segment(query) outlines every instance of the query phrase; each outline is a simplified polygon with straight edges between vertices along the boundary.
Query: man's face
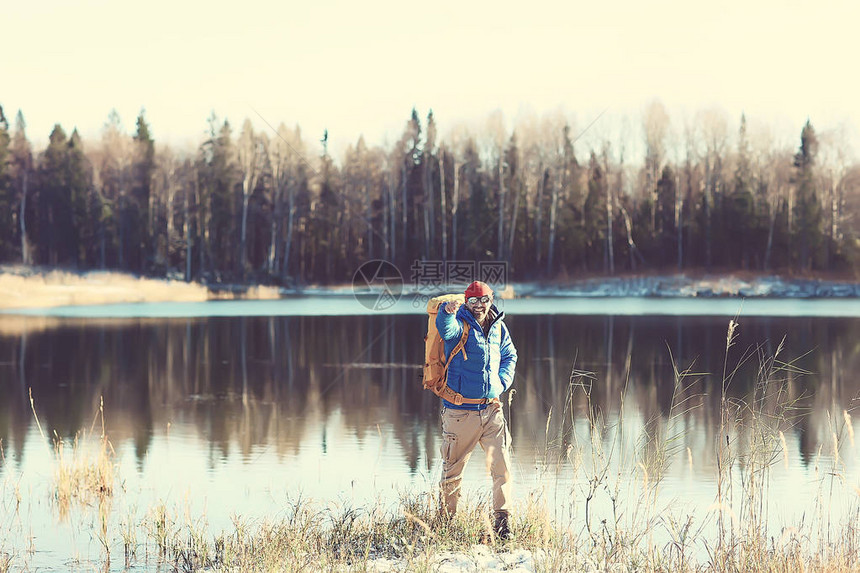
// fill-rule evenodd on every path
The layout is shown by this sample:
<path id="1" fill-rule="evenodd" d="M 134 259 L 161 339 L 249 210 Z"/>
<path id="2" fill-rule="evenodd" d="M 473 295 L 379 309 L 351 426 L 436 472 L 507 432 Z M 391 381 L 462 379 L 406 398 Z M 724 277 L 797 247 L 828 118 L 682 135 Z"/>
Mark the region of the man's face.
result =
<path id="1" fill-rule="evenodd" d="M 466 301 L 466 306 L 480 324 L 486 319 L 493 301 L 493 300 L 491 295 L 485 295 L 481 297 L 469 297 Z"/>

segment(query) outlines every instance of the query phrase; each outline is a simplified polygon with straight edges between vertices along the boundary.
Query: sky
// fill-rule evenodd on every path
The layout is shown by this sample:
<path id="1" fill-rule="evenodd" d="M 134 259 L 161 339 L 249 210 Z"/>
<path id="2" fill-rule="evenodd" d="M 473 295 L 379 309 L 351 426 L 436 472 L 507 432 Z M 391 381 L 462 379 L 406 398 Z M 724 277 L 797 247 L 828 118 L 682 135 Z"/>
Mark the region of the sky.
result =
<path id="1" fill-rule="evenodd" d="M 304 1 L 215 3 L 196 0 L 121 2 L 102 0 L 44 0 L 37 2 L 8 2 L 3 9 L 0 102 L 9 117 L 22 109 L 31 141 L 44 143 L 54 124 L 80 130 L 86 141 L 98 138 L 112 108 L 118 111 L 129 134 L 142 107 L 157 142 L 194 149 L 202 141 L 210 114 L 229 119 L 236 132 L 247 117 L 262 131 L 282 123 L 301 126 L 304 138 L 317 144 L 327 128 L 332 151 L 342 150 L 363 135 L 369 144 L 390 144 L 398 139 L 414 106 L 423 120 L 431 108 L 443 136 L 459 124 L 479 125 L 500 110 L 509 129 L 522 118 L 563 113 L 578 132 L 600 115 L 589 136 L 610 138 L 620 125 L 641 125 L 642 110 L 655 99 L 664 103 L 676 127 L 701 110 L 719 108 L 736 122 L 744 112 L 750 120 L 773 126 L 779 137 L 797 139 L 807 118 L 820 130 L 844 128 L 856 154 L 860 117 L 860 80 L 856 71 L 860 42 L 860 4 L 853 1 L 727 0 L 706 3 L 695 0 L 487 1 Z"/>

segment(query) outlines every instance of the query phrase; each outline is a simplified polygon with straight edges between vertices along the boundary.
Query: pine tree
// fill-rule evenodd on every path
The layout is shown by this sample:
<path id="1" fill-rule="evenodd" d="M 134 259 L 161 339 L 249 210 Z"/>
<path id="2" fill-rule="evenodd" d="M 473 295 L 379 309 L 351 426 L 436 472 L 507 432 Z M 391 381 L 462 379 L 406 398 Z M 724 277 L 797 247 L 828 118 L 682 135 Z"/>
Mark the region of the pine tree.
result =
<path id="1" fill-rule="evenodd" d="M 405 247 L 402 252 L 406 255 L 401 261 L 406 268 L 411 262 L 410 257 L 423 257 L 426 253 L 424 240 L 422 240 L 423 216 L 420 212 L 424 207 L 424 182 L 422 174 L 423 154 L 423 148 L 421 139 L 422 131 L 421 123 L 417 110 L 413 108 L 401 139 L 402 158 L 400 183 L 402 196 L 401 205 L 401 227 L 404 238 L 403 242 Z"/>
<path id="2" fill-rule="evenodd" d="M 241 211 L 239 227 L 240 231 L 239 242 L 238 267 L 238 275 L 244 279 L 248 269 L 248 224 L 249 208 L 251 197 L 255 190 L 263 168 L 263 161 L 265 157 L 259 137 L 254 131 L 250 120 L 246 119 L 242 127 L 237 144 L 237 156 L 242 185 L 241 190 Z"/>
<path id="3" fill-rule="evenodd" d="M 58 123 L 51 132 L 48 146 L 40 159 L 36 197 L 36 222 L 37 262 L 44 264 L 56 265 L 76 262 L 77 256 L 78 239 L 72 216 L 72 202 L 69 167 L 69 141 L 62 127 Z"/>
<path id="4" fill-rule="evenodd" d="M 606 221 L 607 213 L 605 207 L 605 201 L 607 181 L 602 167 L 596 154 L 592 151 L 589 163 L 589 172 L 587 186 L 588 190 L 584 206 L 584 226 L 586 245 L 584 256 L 586 269 L 591 270 L 596 270 L 600 267 L 598 261 L 605 262 L 607 260 L 605 235 L 607 226 Z"/>
<path id="5" fill-rule="evenodd" d="M 128 233 L 127 249 L 130 269 L 140 272 L 146 270 L 149 264 L 147 260 L 153 258 L 151 205 L 153 176 L 155 171 L 155 145 L 145 118 L 145 113 L 142 109 L 136 120 L 136 132 L 133 138 L 133 157 L 131 167 L 131 186 L 128 200 L 126 204 L 127 211 Z"/>
<path id="6" fill-rule="evenodd" d="M 584 205 L 579 182 L 579 165 L 575 155 L 573 144 L 570 134 L 570 126 L 566 123 L 562 129 L 561 147 L 550 185 L 549 226 L 549 233 L 547 249 L 547 274 L 557 273 L 556 251 L 560 243 L 567 260 L 581 259 L 584 242 L 583 220 L 582 215 L 583 211 L 580 207 Z"/>
<path id="7" fill-rule="evenodd" d="M 506 167 L 506 184 L 507 194 L 510 198 L 510 221 L 507 227 L 508 231 L 506 242 L 500 254 L 500 258 L 510 263 L 513 257 L 514 245 L 517 234 L 517 229 L 519 214 L 522 205 L 523 193 L 520 168 L 520 151 L 518 147 L 516 132 L 511 135 L 504 153 L 504 163 Z"/>
<path id="8" fill-rule="evenodd" d="M 341 207 L 340 195 L 337 180 L 337 171 L 333 161 L 328 152 L 328 133 L 326 129 L 322 142 L 323 146 L 323 153 L 320 158 L 321 168 L 319 175 L 319 193 L 318 216 L 314 217 L 316 225 L 318 239 L 314 247 L 319 249 L 315 256 L 321 268 L 317 267 L 326 281 L 335 280 L 339 272 L 337 255 L 345 248 L 340 239 L 342 235 L 341 222 L 343 213 Z"/>
<path id="9" fill-rule="evenodd" d="M 465 146 L 462 169 L 463 175 L 460 192 L 460 203 L 466 207 L 466 214 L 462 219 L 460 235 L 461 239 L 458 258 L 476 260 L 480 259 L 488 249 L 492 236 L 487 226 L 492 221 L 489 201 L 482 176 L 481 163 L 475 140 L 470 137 Z"/>
<path id="10" fill-rule="evenodd" d="M 28 198 L 33 179 L 33 158 L 31 146 L 26 136 L 26 123 L 22 113 L 19 109 L 16 117 L 15 128 L 11 144 L 12 177 L 16 198 L 15 213 L 17 222 L 16 231 L 20 245 L 21 263 L 28 265 L 32 263 L 32 256 L 27 229 Z M 29 212 L 34 211 L 30 205 Z"/>
<path id="11" fill-rule="evenodd" d="M 656 219 L 656 229 L 655 244 L 658 250 L 652 254 L 652 259 L 662 265 L 669 265 L 675 259 L 677 233 L 675 227 L 675 208 L 677 200 L 677 194 L 675 174 L 668 164 L 662 168 L 661 176 L 656 185 L 657 190 Z"/>
<path id="12" fill-rule="evenodd" d="M 124 270 L 129 270 L 129 246 L 133 241 L 133 230 L 131 226 L 130 187 L 133 180 L 130 169 L 134 159 L 134 142 L 125 133 L 120 116 L 116 110 L 111 110 L 102 132 L 102 143 L 99 158 L 94 165 L 96 176 L 94 175 L 96 200 L 90 207 L 97 219 L 98 253 L 99 266 Z"/>
<path id="13" fill-rule="evenodd" d="M 232 130 L 229 122 L 225 120 L 219 129 L 217 116 L 213 113 L 209 119 L 209 138 L 201 145 L 200 162 L 200 231 L 202 235 L 200 255 L 200 272 L 205 276 L 214 271 L 216 280 L 220 280 L 225 274 L 229 275 L 236 267 L 237 254 L 236 246 L 239 238 L 236 224 L 238 211 L 241 207 L 237 204 L 235 192 L 238 182 L 235 147 L 232 141 Z"/>
<path id="14" fill-rule="evenodd" d="M 725 219 L 724 226 L 726 231 L 724 244 L 728 264 L 732 267 L 749 268 L 753 250 L 756 245 L 754 238 L 758 235 L 755 228 L 756 220 L 754 207 L 752 170 L 750 166 L 749 149 L 747 138 L 746 118 L 742 114 L 739 132 L 737 162 L 735 170 L 733 184 L 727 198 L 724 210 Z"/>
<path id="15" fill-rule="evenodd" d="M 425 252 L 429 258 L 441 250 L 436 237 L 437 220 L 436 211 L 437 200 L 436 196 L 438 163 L 437 128 L 432 110 L 430 110 L 427 117 L 426 133 L 422 157 L 422 172 L 424 176 L 423 186 L 424 194 L 424 230 Z"/>
<path id="16" fill-rule="evenodd" d="M 0 261 L 7 261 L 12 259 L 14 255 L 14 193 L 12 170 L 11 138 L 9 134 L 9 124 L 0 105 Z"/>
<path id="17" fill-rule="evenodd" d="M 822 212 L 815 180 L 815 166 L 818 149 L 818 140 L 813 127 L 808 120 L 801 132 L 801 145 L 794 157 L 794 183 L 796 187 L 796 200 L 793 213 L 796 223 L 794 235 L 797 243 L 797 263 L 801 271 L 811 271 L 816 257 L 817 251 L 822 244 Z"/>
<path id="18" fill-rule="evenodd" d="M 72 228 L 69 235 L 74 242 L 70 256 L 78 266 L 87 266 L 89 258 L 88 250 L 95 242 L 95 229 L 88 214 L 88 196 L 91 185 L 91 178 L 89 162 L 85 155 L 82 140 L 76 128 L 69 139 L 66 161 L 66 184 L 68 189 L 71 223 Z"/>

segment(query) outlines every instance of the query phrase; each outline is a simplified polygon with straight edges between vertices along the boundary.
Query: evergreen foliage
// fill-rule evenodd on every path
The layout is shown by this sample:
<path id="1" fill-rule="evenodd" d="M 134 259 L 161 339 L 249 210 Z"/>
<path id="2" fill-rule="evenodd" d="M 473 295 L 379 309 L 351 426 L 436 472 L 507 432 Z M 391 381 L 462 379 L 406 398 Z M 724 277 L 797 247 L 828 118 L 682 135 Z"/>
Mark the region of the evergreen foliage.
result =
<path id="1" fill-rule="evenodd" d="M 824 169 L 819 165 L 819 139 L 810 121 L 803 127 L 797 151 L 754 148 L 750 141 L 746 117 L 741 117 L 735 145 L 727 145 L 725 121 L 711 117 L 703 140 L 693 133 L 679 148 L 669 148 L 671 121 L 660 105 L 649 108 L 643 126 L 644 164 L 632 167 L 607 141 L 599 149 L 582 147 L 570 125 L 561 123 L 506 133 L 499 120 L 488 137 L 462 130 L 442 139 L 432 110 L 423 123 L 414 108 L 392 147 L 369 147 L 362 137 L 346 150 L 341 164 L 330 154 L 328 134 L 306 143 L 299 128 L 256 133 L 247 121 L 236 140 L 229 122 L 211 114 L 206 137 L 193 156 L 158 145 L 143 111 L 138 115 L 133 136 L 126 135 L 117 112 L 110 113 L 100 141 L 86 145 L 75 129 L 70 136 L 57 124 L 46 147 L 34 158 L 20 111 L 12 134 L 7 117 L 0 110 L 0 260 L 82 268 L 114 268 L 148 274 L 177 274 L 189 280 L 274 282 L 282 284 L 347 282 L 362 261 L 382 258 L 396 263 L 407 280 L 416 260 L 436 263 L 507 261 L 512 279 L 562 278 L 576 275 L 707 269 L 805 273 L 851 271 L 851 261 L 859 261 L 853 196 L 858 190 L 858 168 Z"/>
<path id="2" fill-rule="evenodd" d="M 0 259 L 8 259 L 14 256 L 14 191 L 12 171 L 13 167 L 13 160 L 11 146 L 11 138 L 9 130 L 9 124 L 1 105 L 0 108 Z"/>

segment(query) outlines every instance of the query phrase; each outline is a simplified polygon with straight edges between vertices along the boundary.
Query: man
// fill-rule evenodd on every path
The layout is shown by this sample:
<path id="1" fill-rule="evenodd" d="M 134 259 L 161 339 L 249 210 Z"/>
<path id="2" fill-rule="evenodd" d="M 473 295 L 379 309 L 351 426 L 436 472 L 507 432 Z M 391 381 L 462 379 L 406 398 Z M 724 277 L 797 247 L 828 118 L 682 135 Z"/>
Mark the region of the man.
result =
<path id="1" fill-rule="evenodd" d="M 469 330 L 464 350 L 453 357 L 448 368 L 447 383 L 450 388 L 464 397 L 464 403 L 457 405 L 444 400 L 441 414 L 443 439 L 441 450 L 443 463 L 442 492 L 442 509 L 450 517 L 456 512 L 463 471 L 476 444 L 480 444 L 488 457 L 493 484 L 493 506 L 495 518 L 495 532 L 502 539 L 510 539 L 509 516 L 511 496 L 510 456 L 509 452 L 510 438 L 499 396 L 513 384 L 517 355 L 507 327 L 503 321 L 504 315 L 493 303 L 493 292 L 486 283 L 477 281 L 470 284 L 465 291 L 465 307 L 458 302 L 448 302 L 436 318 L 436 325 L 445 345 L 446 357 L 450 354 L 461 338 L 464 324 L 468 324 Z"/>

